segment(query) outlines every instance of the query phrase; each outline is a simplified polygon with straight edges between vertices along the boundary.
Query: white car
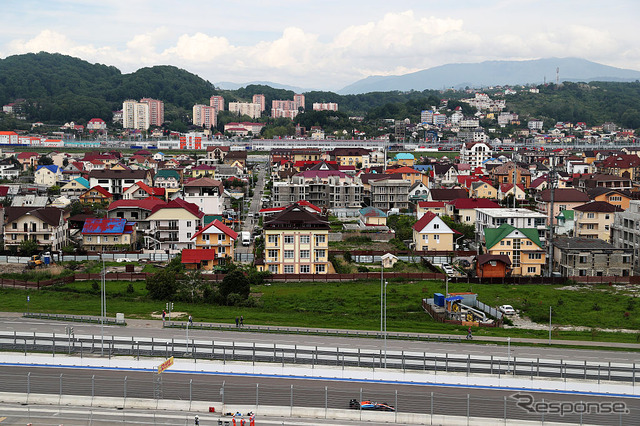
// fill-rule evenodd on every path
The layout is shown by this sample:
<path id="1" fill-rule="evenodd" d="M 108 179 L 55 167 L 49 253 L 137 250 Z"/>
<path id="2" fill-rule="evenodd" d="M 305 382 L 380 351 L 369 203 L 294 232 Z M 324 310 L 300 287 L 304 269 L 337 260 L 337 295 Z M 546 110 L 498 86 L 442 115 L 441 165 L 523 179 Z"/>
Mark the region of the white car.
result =
<path id="1" fill-rule="evenodd" d="M 512 315 L 516 314 L 516 312 L 514 308 L 510 305 L 502 305 L 498 308 L 499 310 L 499 311 L 506 315 Z"/>
<path id="2" fill-rule="evenodd" d="M 451 266 L 450 264 L 446 263 L 442 265 L 442 268 L 445 273 L 450 276 L 454 276 L 454 270 Z"/>

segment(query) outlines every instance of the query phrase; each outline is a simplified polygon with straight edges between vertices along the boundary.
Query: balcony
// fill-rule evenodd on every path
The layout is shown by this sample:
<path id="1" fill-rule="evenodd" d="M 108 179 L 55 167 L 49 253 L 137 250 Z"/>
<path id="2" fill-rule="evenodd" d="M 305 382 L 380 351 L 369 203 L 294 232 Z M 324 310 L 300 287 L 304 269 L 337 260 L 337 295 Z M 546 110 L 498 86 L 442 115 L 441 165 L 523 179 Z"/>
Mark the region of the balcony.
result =
<path id="1" fill-rule="evenodd" d="M 178 231 L 179 229 L 180 228 L 176 225 L 160 225 L 155 227 L 155 229 L 161 231 Z"/>

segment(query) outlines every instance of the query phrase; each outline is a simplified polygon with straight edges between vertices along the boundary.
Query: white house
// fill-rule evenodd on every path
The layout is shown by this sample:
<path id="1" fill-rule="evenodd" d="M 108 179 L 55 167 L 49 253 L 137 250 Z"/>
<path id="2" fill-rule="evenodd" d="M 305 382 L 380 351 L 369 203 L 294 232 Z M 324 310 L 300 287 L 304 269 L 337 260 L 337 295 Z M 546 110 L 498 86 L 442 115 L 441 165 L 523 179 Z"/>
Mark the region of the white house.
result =
<path id="1" fill-rule="evenodd" d="M 39 165 L 34 175 L 34 183 L 49 186 L 54 186 L 58 181 L 62 180 L 62 171 L 60 167 L 53 165 Z"/>

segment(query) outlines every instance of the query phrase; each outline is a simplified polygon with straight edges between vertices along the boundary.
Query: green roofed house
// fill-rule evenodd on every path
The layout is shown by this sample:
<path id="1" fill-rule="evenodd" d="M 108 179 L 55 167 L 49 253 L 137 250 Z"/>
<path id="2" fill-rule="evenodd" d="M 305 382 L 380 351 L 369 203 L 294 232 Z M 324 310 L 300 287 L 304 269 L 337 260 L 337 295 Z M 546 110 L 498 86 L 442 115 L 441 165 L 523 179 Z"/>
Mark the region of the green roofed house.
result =
<path id="1" fill-rule="evenodd" d="M 178 191 L 181 186 L 181 178 L 180 174 L 177 170 L 173 169 L 161 169 L 156 172 L 153 178 L 153 182 L 155 187 L 160 188 L 164 188 L 167 192 L 167 194 L 171 194 Z"/>
<path id="2" fill-rule="evenodd" d="M 505 223 L 497 228 L 486 228 L 484 232 L 486 253 L 494 255 L 507 255 L 511 261 L 512 275 L 517 276 L 538 276 L 542 274 L 542 269 L 546 259 L 545 251 L 539 237 L 537 229 L 531 228 L 516 228 Z"/>
<path id="3" fill-rule="evenodd" d="M 556 217 L 557 225 L 554 231 L 555 235 L 571 235 L 574 229 L 574 223 L 575 223 L 573 210 L 562 210 Z"/>

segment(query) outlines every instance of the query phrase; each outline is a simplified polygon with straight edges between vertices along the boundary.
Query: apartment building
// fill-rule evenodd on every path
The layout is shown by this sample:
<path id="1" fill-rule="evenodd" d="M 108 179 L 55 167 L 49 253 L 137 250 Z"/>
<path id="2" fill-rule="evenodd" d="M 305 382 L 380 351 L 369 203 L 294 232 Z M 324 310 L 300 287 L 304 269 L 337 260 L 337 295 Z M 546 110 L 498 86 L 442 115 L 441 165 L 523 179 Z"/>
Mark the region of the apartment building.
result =
<path id="1" fill-rule="evenodd" d="M 203 212 L 208 215 L 221 215 L 224 209 L 223 206 L 224 187 L 221 181 L 205 177 L 193 180 L 184 184 L 184 201 L 198 205 Z"/>
<path id="2" fill-rule="evenodd" d="M 611 242 L 611 227 L 614 222 L 615 213 L 622 210 L 618 207 L 602 201 L 594 201 L 573 208 L 574 214 L 574 237 L 595 238 L 603 240 L 607 242 Z"/>
<path id="3" fill-rule="evenodd" d="M 148 218 L 150 234 L 153 238 L 155 243 L 153 249 L 167 250 L 171 252 L 177 252 L 183 249 L 191 249 L 194 245 L 192 241 L 193 237 L 201 226 L 204 215 L 195 204 L 189 203 L 181 199 L 175 199 L 166 204 L 160 204 L 154 207 L 151 214 Z"/>
<path id="4" fill-rule="evenodd" d="M 193 121 L 192 121 L 195 126 L 199 126 L 208 129 L 216 125 L 216 111 L 215 107 L 198 104 L 193 106 Z"/>
<path id="5" fill-rule="evenodd" d="M 260 110 L 261 112 L 265 111 L 266 107 L 266 99 L 265 95 L 261 94 L 254 94 L 252 98 L 252 103 L 261 105 L 260 106 Z"/>
<path id="6" fill-rule="evenodd" d="M 640 200 L 631 200 L 629 203 L 629 208 L 624 211 L 614 213 L 614 222 L 612 226 L 612 234 L 611 243 L 617 248 L 632 249 L 633 267 L 635 271 L 640 271 Z"/>
<path id="7" fill-rule="evenodd" d="M 144 98 L 140 100 L 140 103 L 145 103 L 149 105 L 149 122 L 150 126 L 155 126 L 160 127 L 164 122 L 164 103 L 159 100 L 148 98 Z"/>
<path id="8" fill-rule="evenodd" d="M 253 119 L 259 118 L 262 112 L 261 105 L 257 103 L 239 102 L 229 102 L 229 112 L 239 115 L 246 115 Z"/>
<path id="9" fill-rule="evenodd" d="M 225 110 L 224 105 L 224 100 L 223 96 L 215 95 L 214 95 L 210 97 L 210 107 L 214 108 L 216 112 Z"/>
<path id="10" fill-rule="evenodd" d="M 305 200 L 319 207 L 330 209 L 345 208 L 360 208 L 363 200 L 363 186 L 359 179 L 337 171 L 325 172 L 320 171 L 308 178 L 303 174 L 293 176 L 288 180 L 280 182 L 274 182 L 272 190 L 272 197 L 273 207 L 284 207 L 299 201 Z"/>
<path id="11" fill-rule="evenodd" d="M 313 103 L 311 108 L 315 111 L 338 111 L 338 105 L 337 103 L 329 102 L 324 102 L 320 103 Z"/>
<path id="12" fill-rule="evenodd" d="M 469 164 L 472 168 L 481 167 L 485 161 L 492 157 L 492 150 L 490 146 L 483 142 L 471 142 L 463 144 L 460 153 L 460 162 L 464 164 Z"/>
<path id="13" fill-rule="evenodd" d="M 276 274 L 325 274 L 329 272 L 328 249 L 328 235 L 331 228 L 326 217 L 308 212 L 304 207 L 295 203 L 265 221 L 263 226 L 265 245 L 265 252 L 264 265 L 259 265 L 259 269 L 265 269 Z"/>
<path id="14" fill-rule="evenodd" d="M 100 186 L 110 193 L 114 195 L 115 199 L 120 199 L 125 190 L 139 181 L 141 181 L 148 185 L 152 185 L 151 171 L 139 169 L 141 170 L 92 170 L 89 174 L 89 181 L 90 187 Z"/>
<path id="15" fill-rule="evenodd" d="M 123 102 L 123 128 L 128 129 L 148 130 L 150 126 L 150 105 L 147 103 L 138 102 L 134 100 L 127 100 Z"/>
<path id="16" fill-rule="evenodd" d="M 408 209 L 409 205 L 409 190 L 411 186 L 411 182 L 407 180 L 397 178 L 396 175 L 390 175 L 378 180 L 370 181 L 371 193 L 371 205 L 374 207 L 386 212 L 392 209 Z"/>

